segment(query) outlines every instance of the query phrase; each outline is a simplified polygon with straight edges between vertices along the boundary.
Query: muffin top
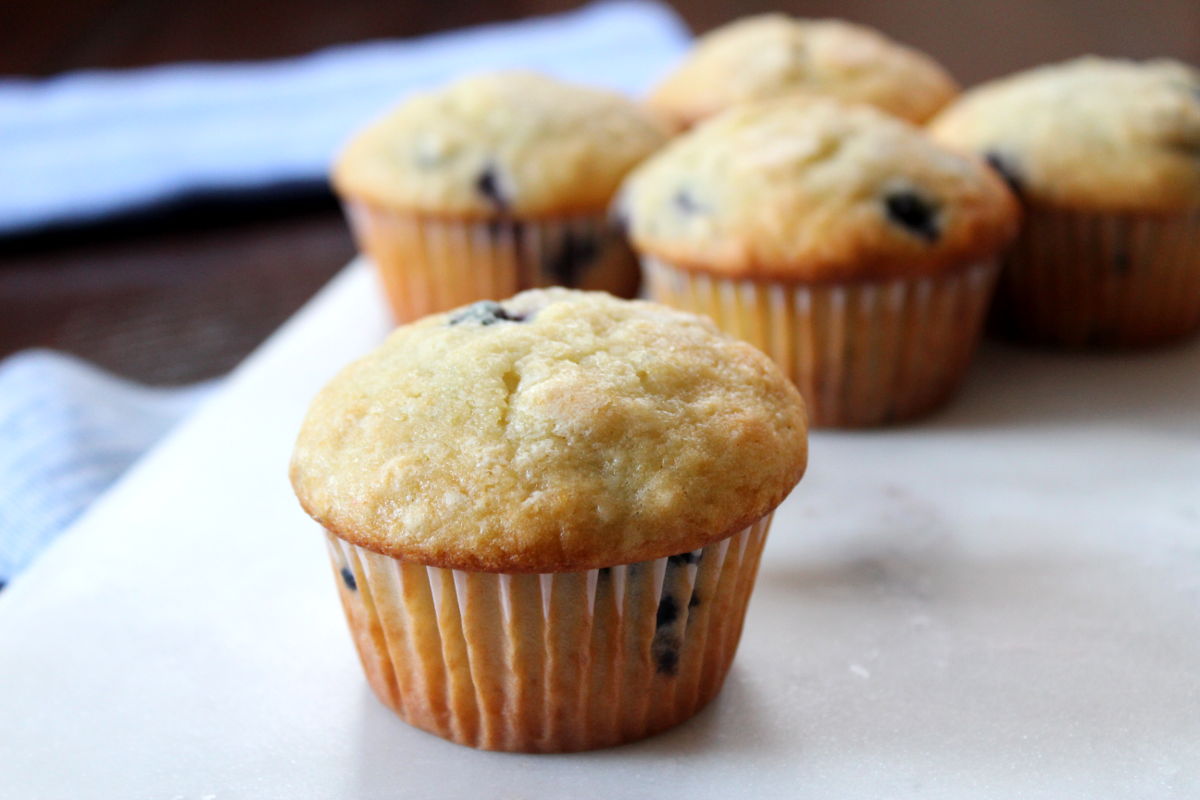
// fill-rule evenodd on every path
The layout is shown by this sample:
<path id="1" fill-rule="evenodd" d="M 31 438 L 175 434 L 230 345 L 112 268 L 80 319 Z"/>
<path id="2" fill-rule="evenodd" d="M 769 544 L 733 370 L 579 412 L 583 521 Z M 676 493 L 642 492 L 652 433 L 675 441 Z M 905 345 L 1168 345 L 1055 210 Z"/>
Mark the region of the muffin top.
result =
<path id="1" fill-rule="evenodd" d="M 910 124 L 865 106 L 850 106 L 823 99 L 773 101 L 735 107 L 678 138 L 632 173 L 621 195 L 620 206 L 637 249 L 680 267 L 730 275 L 804 281 L 874 279 L 932 274 L 991 256 L 1016 233 L 1017 204 L 1001 179 L 980 160 L 944 149 Z"/>
<path id="2" fill-rule="evenodd" d="M 430 565 L 493 572 L 573 571 L 657 558 L 693 550 L 748 526 L 783 501 L 807 465 L 804 401 L 769 358 L 751 346 L 720 333 L 707 319 L 646 302 L 619 300 L 602 293 L 553 289 L 526 291 L 502 303 L 485 301 L 399 328 L 377 350 L 347 367 L 315 397 L 300 433 L 291 462 L 291 480 L 304 509 L 336 535 L 368 549 Z"/>
<path id="3" fill-rule="evenodd" d="M 1175 61 L 1158 60 L 1142 62 L 1086 57 L 1024 72 L 974 88 L 931 122 L 931 135 L 946 144 L 984 155 L 1026 199 L 1051 206 L 1111 211 L 1170 212 L 1200 206 L 1200 71 Z"/>
<path id="4" fill-rule="evenodd" d="M 462 80 L 437 91 L 415 95 L 355 136 L 338 156 L 331 176 L 338 193 L 395 209 L 455 217 L 489 217 L 499 214 L 528 217 L 604 211 L 625 172 L 665 142 L 663 125 L 629 99 L 608 91 L 562 83 L 534 73 L 512 71 L 488 74 Z"/>
<path id="5" fill-rule="evenodd" d="M 652 93 L 650 106 L 679 127 L 686 127 L 738 103 L 795 95 L 815 95 L 868 104 L 914 122 L 924 122 L 955 96 L 958 85 L 940 65 L 924 54 L 893 41 L 873 29 L 838 20 L 803 20 L 777 14 L 749 17 L 717 29 L 700 38 L 689 56 Z"/>

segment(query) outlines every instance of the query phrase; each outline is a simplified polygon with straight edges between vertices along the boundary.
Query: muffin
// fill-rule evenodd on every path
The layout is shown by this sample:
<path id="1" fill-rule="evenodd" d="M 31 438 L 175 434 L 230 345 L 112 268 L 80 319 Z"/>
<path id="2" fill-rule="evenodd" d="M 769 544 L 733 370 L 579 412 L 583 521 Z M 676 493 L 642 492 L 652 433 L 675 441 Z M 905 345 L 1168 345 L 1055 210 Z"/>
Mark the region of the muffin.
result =
<path id="1" fill-rule="evenodd" d="M 649 106 L 677 128 L 685 128 L 739 103 L 795 96 L 817 96 L 870 105 L 917 124 L 925 121 L 956 96 L 959 87 L 950 75 L 930 57 L 889 39 L 873 29 L 838 20 L 804 20 L 777 13 L 746 18 L 715 30 L 700 38 L 691 53 L 652 93 Z"/>
<path id="2" fill-rule="evenodd" d="M 723 329 L 760 347 L 780 364 L 804 395 L 813 425 L 855 427 L 909 419 L 939 406 L 958 385 L 973 352 L 997 269 L 997 254 L 1014 236 L 1019 210 L 1007 187 L 982 161 L 941 148 L 912 125 L 865 106 L 850 106 L 823 99 L 800 101 L 793 99 L 734 107 L 679 138 L 632 173 L 620 200 L 635 248 L 641 255 L 652 299 L 713 317 Z"/>
<path id="3" fill-rule="evenodd" d="M 381 700 L 409 723 L 456 742 L 486 749 L 542 752 L 590 749 L 633 740 L 673 726 L 692 715 L 718 692 L 734 654 L 772 512 L 801 477 L 806 465 L 806 425 L 802 398 L 765 355 L 719 332 L 708 320 L 644 302 L 557 288 L 524 292 L 502 303 L 485 301 L 399 328 L 378 350 L 346 368 L 317 395 L 302 427 L 291 462 L 291 481 L 304 509 L 325 528 L 340 594 L 369 683 Z"/>
<path id="4" fill-rule="evenodd" d="M 1017 243 L 1004 260 L 993 317 L 995 328 L 1016 339 L 1063 346 L 1139 346 L 1177 339 L 1200 328 L 1200 71 L 1168 59 L 1141 62 L 1088 57 L 1038 68 L 975 88 L 933 120 L 930 133 L 942 143 L 984 156 L 1007 179 L 1025 206 L 1025 223 Z"/>
<path id="5" fill-rule="evenodd" d="M 394 315 L 401 322 L 477 300 L 507 296 L 524 289 L 550 285 L 566 285 L 632 296 L 638 288 L 638 270 L 620 229 L 606 216 L 611 197 L 626 172 L 665 141 L 664 127 L 632 101 L 614 93 L 562 83 L 533 73 L 505 72 L 467 78 L 435 92 L 416 95 L 354 137 L 337 158 L 331 175 L 360 247 L 375 264 Z"/>

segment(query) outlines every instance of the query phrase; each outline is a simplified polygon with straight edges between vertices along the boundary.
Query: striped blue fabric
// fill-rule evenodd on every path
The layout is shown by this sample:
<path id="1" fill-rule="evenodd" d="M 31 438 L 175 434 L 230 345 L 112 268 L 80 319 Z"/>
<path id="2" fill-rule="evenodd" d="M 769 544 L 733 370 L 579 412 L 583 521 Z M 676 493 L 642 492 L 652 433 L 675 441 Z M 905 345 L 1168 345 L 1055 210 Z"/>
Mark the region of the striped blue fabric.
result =
<path id="1" fill-rule="evenodd" d="M 44 350 L 27 350 L 0 361 L 0 585 L 7 582 L 126 470 L 128 466 L 214 389 L 216 381 L 180 388 L 149 388 L 119 379 L 72 357 Z"/>
<path id="2" fill-rule="evenodd" d="M 49 79 L 0 78 L 0 235 L 38 229 L 49 225 L 92 220 L 196 192 L 227 192 L 323 180 L 333 154 L 351 132 L 411 91 L 435 85 L 465 73 L 501 67 L 523 67 L 634 93 L 643 91 L 681 55 L 689 39 L 686 28 L 672 11 L 658 3 L 623 0 L 596 4 L 564 14 L 398 41 L 383 41 L 337 47 L 294 59 L 240 64 L 181 64 L 134 70 L 80 72 Z"/>

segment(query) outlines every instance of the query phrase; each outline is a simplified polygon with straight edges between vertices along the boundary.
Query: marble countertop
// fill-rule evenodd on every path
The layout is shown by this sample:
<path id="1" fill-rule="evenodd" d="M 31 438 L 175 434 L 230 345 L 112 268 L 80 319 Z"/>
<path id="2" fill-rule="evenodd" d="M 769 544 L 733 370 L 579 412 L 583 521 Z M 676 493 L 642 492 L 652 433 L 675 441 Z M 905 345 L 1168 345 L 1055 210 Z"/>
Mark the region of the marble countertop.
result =
<path id="1" fill-rule="evenodd" d="M 0 791 L 27 798 L 406 798 L 683 797 L 827 798 L 1200 797 L 1200 343 L 1150 354 L 1090 355 L 985 347 L 954 406 L 918 425 L 880 431 L 814 434 L 809 474 L 777 513 L 737 659 L 721 697 L 692 721 L 653 740 L 569 757 L 472 752 L 405 726 L 370 695 L 347 635 L 320 536 L 294 502 L 285 477 L 290 445 L 310 396 L 342 364 L 377 343 L 388 326 L 369 273 L 356 263 L 243 365 L 219 394 L 138 465 L 38 562 L 0 595 Z"/>

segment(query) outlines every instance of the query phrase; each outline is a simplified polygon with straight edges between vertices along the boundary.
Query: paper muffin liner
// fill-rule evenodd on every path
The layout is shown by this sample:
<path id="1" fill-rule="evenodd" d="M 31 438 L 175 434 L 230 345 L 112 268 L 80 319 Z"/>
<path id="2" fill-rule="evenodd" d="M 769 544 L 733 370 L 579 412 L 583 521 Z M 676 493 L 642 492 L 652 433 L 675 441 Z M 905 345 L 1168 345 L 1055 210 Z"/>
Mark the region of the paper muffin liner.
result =
<path id="1" fill-rule="evenodd" d="M 1180 338 L 1200 328 L 1200 212 L 1175 215 L 1085 213 L 1034 207 L 1028 209 L 1020 236 L 1005 258 L 997 289 L 992 325 L 998 332 L 1024 341 L 1065 346 L 1118 347 L 1148 345 Z"/>
<path id="2" fill-rule="evenodd" d="M 505 298 L 525 289 L 557 285 L 606 291 L 621 297 L 633 297 L 638 290 L 639 274 L 636 260 L 619 225 L 603 214 L 529 220 L 498 218 L 487 220 L 458 220 L 390 210 L 352 199 L 344 207 L 359 246 L 375 265 L 394 317 L 401 323 L 480 300 Z"/>
<path id="3" fill-rule="evenodd" d="M 428 567 L 376 553 L 327 534 L 344 608 L 368 681 L 379 698 L 410 724 L 460 744 L 491 750 L 553 752 L 586 750 L 628 742 L 667 729 L 691 717 L 718 693 L 733 658 L 771 519 L 771 514 L 738 533 L 696 551 L 649 561 L 569 573 L 497 574 Z"/>
<path id="4" fill-rule="evenodd" d="M 972 264 L 942 275 L 909 279 L 836 283 L 805 283 L 730 278 L 682 269 L 651 257 L 642 258 L 652 299 L 711 317 L 722 329 L 757 346 L 775 360 L 796 385 L 806 400 L 811 425 L 821 427 L 862 427 L 910 419 L 937 408 L 949 398 L 960 383 L 976 347 L 998 268 L 996 260 Z"/>

